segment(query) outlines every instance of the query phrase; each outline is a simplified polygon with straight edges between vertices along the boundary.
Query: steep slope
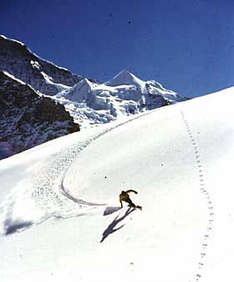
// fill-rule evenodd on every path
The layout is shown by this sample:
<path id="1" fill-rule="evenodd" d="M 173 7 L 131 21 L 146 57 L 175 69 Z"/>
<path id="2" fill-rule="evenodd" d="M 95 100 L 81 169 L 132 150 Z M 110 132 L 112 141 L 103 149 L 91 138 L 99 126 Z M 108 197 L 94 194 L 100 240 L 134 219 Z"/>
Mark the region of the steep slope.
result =
<path id="1" fill-rule="evenodd" d="M 125 70 L 121 72 L 111 80 L 105 83 L 98 83 L 92 82 L 88 79 L 84 79 L 70 89 L 61 92 L 55 97 L 59 102 L 65 105 L 66 108 L 75 119 L 85 127 L 115 120 L 119 118 L 128 116 L 167 105 L 186 100 L 185 98 L 181 97 L 175 92 L 165 89 L 162 85 L 155 81 L 144 81 L 138 78 L 133 74 Z"/>
<path id="2" fill-rule="evenodd" d="M 46 97 L 38 95 L 32 88 L 21 81 L 16 79 L 12 76 L 5 72 L 0 72 L 0 159 L 33 147 L 47 141 L 79 130 L 79 126 L 73 122 L 72 117 L 65 110 L 63 106 Z"/>
<path id="3" fill-rule="evenodd" d="M 232 169 L 234 162 L 234 115 L 232 106 L 234 102 L 234 88 L 223 92 L 155 110 L 122 124 L 114 123 L 90 130 L 84 130 L 82 134 L 74 134 L 54 140 L 0 162 L 0 175 L 2 187 L 0 191 L 1 206 L 0 228 L 2 235 L 8 235 L 1 238 L 0 274 L 2 282 L 23 281 L 64 281 L 69 275 L 69 281 L 122 281 L 126 282 L 145 281 L 176 282 L 199 281 L 210 282 L 219 281 L 232 282 L 234 278 L 231 267 L 234 259 L 234 210 L 233 206 Z M 142 212 L 119 207 L 118 196 L 121 190 L 134 189 L 140 193 L 132 198 L 134 202 L 143 206 Z"/>
<path id="4" fill-rule="evenodd" d="M 54 95 L 60 91 L 68 88 L 74 85 L 83 77 L 72 74 L 71 72 L 64 68 L 59 67 L 47 61 L 42 59 L 33 53 L 22 43 L 18 41 L 10 39 L 0 35 L 0 70 L 5 71 L 11 74 L 17 78 L 30 85 L 36 90 L 48 95 Z"/>

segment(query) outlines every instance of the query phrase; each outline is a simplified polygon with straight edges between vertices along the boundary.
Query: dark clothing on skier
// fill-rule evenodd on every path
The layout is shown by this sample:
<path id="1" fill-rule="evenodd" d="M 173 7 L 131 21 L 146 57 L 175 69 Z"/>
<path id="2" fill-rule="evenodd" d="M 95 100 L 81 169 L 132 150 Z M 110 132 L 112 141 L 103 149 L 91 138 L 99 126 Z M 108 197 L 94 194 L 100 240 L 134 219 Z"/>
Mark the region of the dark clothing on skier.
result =
<path id="1" fill-rule="evenodd" d="M 131 200 L 128 194 L 131 192 L 135 193 L 136 194 L 138 193 L 134 190 L 128 190 L 126 191 L 122 191 L 120 195 L 119 196 L 121 207 L 122 208 L 123 206 L 122 201 L 124 201 L 128 203 L 130 207 L 132 207 L 136 208 L 136 206 Z"/>

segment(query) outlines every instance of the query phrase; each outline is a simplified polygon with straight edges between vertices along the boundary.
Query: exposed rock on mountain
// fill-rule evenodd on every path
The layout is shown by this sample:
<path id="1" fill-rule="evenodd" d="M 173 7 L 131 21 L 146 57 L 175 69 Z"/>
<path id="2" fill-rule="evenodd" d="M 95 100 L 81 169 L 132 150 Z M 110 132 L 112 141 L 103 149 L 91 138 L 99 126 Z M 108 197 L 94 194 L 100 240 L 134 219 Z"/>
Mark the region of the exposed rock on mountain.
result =
<path id="1" fill-rule="evenodd" d="M 66 89 L 70 86 L 72 86 L 79 82 L 82 78 L 82 76 L 78 76 L 71 73 L 71 72 L 64 68 L 59 67 L 47 61 L 42 59 L 38 56 L 33 53 L 22 43 L 18 41 L 6 38 L 5 36 L 0 36 L 0 70 L 5 71 L 11 74 L 17 78 L 30 85 L 36 90 L 48 95 L 54 95 L 62 90 Z"/>
<path id="2" fill-rule="evenodd" d="M 75 124 L 69 113 L 65 111 L 64 106 L 42 95 L 38 95 L 30 86 L 15 78 L 6 72 L 0 71 L 0 159 L 33 147 L 47 141 L 79 130 L 79 125 Z"/>

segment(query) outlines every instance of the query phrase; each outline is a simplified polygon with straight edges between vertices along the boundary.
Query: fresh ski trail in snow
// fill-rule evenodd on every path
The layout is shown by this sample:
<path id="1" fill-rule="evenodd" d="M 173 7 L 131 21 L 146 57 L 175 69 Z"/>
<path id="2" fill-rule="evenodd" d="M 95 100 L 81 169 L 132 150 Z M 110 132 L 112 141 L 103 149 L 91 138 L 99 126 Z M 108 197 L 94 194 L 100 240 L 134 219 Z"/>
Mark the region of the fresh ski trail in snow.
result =
<path id="1" fill-rule="evenodd" d="M 150 113 L 151 112 L 146 112 L 146 113 L 135 116 L 122 122 L 115 122 L 95 131 L 95 129 L 89 130 L 89 134 L 74 144 L 65 149 L 64 148 L 57 153 L 48 161 L 35 169 L 32 174 L 32 182 L 33 188 L 27 189 L 21 188 L 18 192 L 14 189 L 13 193 L 9 195 L 4 203 L 0 206 L 1 222 L 3 222 L 2 231 L 8 234 L 13 233 L 18 230 L 29 227 L 33 223 L 40 223 L 52 217 L 63 218 L 67 218 L 86 214 L 101 206 L 106 206 L 102 203 L 92 203 L 71 196 L 63 185 L 63 180 L 67 170 L 74 160 L 79 157 L 80 152 L 82 151 L 95 140 L 114 129 L 122 125 L 130 122 Z M 33 222 L 29 220 L 26 221 L 14 220 L 14 207 L 21 201 L 23 206 L 23 201 L 32 201 L 32 207 L 38 210 L 38 219 Z M 17 197 L 14 196 L 18 193 Z"/>

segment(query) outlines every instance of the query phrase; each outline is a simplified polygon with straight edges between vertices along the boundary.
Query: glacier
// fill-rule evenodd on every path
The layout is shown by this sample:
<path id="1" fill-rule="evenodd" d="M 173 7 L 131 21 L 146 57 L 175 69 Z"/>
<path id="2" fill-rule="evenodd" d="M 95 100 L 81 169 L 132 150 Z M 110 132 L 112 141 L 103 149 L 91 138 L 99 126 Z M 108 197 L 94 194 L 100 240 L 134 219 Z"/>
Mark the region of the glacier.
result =
<path id="1" fill-rule="evenodd" d="M 84 128 L 90 127 L 105 123 L 112 121 L 157 108 L 186 100 L 175 92 L 164 88 L 161 84 L 155 81 L 144 81 L 137 77 L 133 74 L 126 70 L 123 70 L 112 79 L 104 83 L 95 83 L 86 78 L 82 79 L 80 82 L 66 90 L 60 92 L 53 97 L 55 99 L 60 103 L 64 105 L 76 122 L 77 121 Z"/>

